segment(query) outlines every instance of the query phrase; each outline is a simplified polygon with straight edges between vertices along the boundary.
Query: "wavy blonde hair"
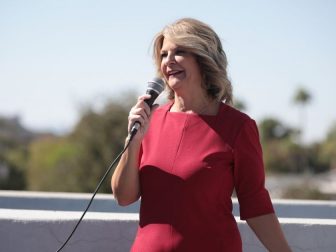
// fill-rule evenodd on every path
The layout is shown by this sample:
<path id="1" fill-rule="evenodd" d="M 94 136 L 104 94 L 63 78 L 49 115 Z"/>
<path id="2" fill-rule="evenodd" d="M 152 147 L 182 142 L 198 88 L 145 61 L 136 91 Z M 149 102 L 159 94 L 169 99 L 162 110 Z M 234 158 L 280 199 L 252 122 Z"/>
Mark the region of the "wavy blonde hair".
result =
<path id="1" fill-rule="evenodd" d="M 231 105 L 233 97 L 232 92 L 232 86 L 227 73 L 227 68 L 228 62 L 219 37 L 210 26 L 198 20 L 190 18 L 183 18 L 167 26 L 155 36 L 153 44 L 153 56 L 155 63 L 158 76 L 163 77 L 160 69 L 161 61 L 161 57 L 160 53 L 165 37 L 177 45 L 184 48 L 195 56 L 200 67 L 203 80 L 202 81 L 202 86 L 206 91 L 207 94 L 211 99 L 221 101 Z M 170 99 L 174 99 L 174 92 L 165 84 L 169 91 L 168 98 Z"/>

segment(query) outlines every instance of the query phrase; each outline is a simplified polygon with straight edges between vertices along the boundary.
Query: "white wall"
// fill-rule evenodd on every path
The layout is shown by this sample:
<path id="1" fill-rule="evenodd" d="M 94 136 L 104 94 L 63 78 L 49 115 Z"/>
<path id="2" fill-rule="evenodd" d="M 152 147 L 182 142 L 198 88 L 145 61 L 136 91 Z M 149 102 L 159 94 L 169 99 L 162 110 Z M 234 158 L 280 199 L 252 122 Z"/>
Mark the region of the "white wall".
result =
<path id="1" fill-rule="evenodd" d="M 2 192 L 0 194 L 0 251 L 10 252 L 27 251 L 37 252 L 42 251 L 56 251 L 72 230 L 83 212 L 76 210 L 64 211 L 68 205 L 70 210 L 76 208 L 68 202 L 75 202 L 81 206 L 86 205 L 89 195 L 83 194 L 62 194 L 15 192 Z M 302 216 L 309 215 L 314 218 L 279 218 L 286 236 L 294 252 L 305 251 L 332 252 L 336 251 L 336 219 L 327 219 L 323 216 L 331 216 L 336 213 L 336 202 L 312 201 L 275 201 L 273 205 L 280 206 L 283 215 L 286 211 L 290 215 L 298 215 L 300 207 Z M 129 251 L 137 228 L 138 214 L 134 213 L 116 213 L 97 211 L 87 213 L 87 214 L 69 243 L 62 251 L 81 252 L 97 251 L 102 252 L 119 252 Z M 237 219 L 243 242 L 245 252 L 260 252 L 265 251 L 253 233 L 245 223 Z M 95 209 L 107 210 L 102 206 L 109 207 L 115 203 L 111 195 L 98 195 Z M 43 209 L 44 204 L 58 205 L 58 209 L 62 209 L 63 202 L 63 210 L 54 211 L 50 209 L 46 210 L 33 210 L 34 202 L 37 209 Z M 11 209 L 11 204 L 21 208 L 25 204 L 31 209 Z"/>

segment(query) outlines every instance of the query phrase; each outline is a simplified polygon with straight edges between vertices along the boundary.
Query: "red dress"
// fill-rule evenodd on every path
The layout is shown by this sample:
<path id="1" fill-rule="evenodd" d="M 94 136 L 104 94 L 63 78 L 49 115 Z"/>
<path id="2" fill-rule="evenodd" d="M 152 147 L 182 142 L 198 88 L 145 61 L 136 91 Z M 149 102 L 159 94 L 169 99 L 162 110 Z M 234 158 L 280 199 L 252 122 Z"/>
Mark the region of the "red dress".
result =
<path id="1" fill-rule="evenodd" d="M 138 230 L 131 252 L 203 252 L 242 251 L 242 244 L 238 228 L 232 212 L 232 204 L 231 197 L 235 187 L 240 207 L 240 219 L 246 219 L 274 212 L 269 195 L 264 185 L 265 176 L 262 158 L 262 152 L 257 128 L 255 122 L 246 115 L 231 107 L 222 103 L 217 116 L 211 116 L 174 112 L 169 112 L 171 105 L 170 103 L 157 109 L 153 114 L 150 126 L 142 144 L 140 155 L 140 174 L 141 196 L 140 219 Z"/>

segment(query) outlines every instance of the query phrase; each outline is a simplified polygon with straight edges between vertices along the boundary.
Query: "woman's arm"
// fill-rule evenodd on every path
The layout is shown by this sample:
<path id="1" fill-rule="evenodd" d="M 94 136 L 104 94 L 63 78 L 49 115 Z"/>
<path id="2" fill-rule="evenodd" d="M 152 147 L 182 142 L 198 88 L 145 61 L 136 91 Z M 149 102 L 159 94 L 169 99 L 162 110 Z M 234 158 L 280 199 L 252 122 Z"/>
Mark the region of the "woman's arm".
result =
<path id="1" fill-rule="evenodd" d="M 113 194 L 119 205 L 125 206 L 130 204 L 138 200 L 140 196 L 140 186 L 138 164 L 139 166 L 139 154 L 140 150 L 141 142 L 147 130 L 149 123 L 151 111 L 150 107 L 146 104 L 145 100 L 150 98 L 150 95 L 144 95 L 139 97 L 137 103 L 131 110 L 129 114 L 128 121 L 128 132 L 130 132 L 131 128 L 137 120 L 140 124 L 140 128 L 132 140 L 129 146 L 125 152 L 122 156 L 115 170 L 111 180 L 111 185 Z M 154 105 L 153 109 L 157 107 Z"/>
<path id="2" fill-rule="evenodd" d="M 116 168 L 112 177 L 111 184 L 113 194 L 119 205 L 125 206 L 130 204 L 138 200 L 140 196 L 140 190 L 138 168 L 138 159 L 140 147 L 140 144 L 135 142 L 130 144 L 128 148 L 122 156 Z"/>
<path id="3" fill-rule="evenodd" d="M 267 214 L 261 216 L 250 218 L 246 220 L 248 224 L 265 247 L 271 252 L 292 252 L 287 242 L 283 233 L 278 219 L 275 214 Z"/>

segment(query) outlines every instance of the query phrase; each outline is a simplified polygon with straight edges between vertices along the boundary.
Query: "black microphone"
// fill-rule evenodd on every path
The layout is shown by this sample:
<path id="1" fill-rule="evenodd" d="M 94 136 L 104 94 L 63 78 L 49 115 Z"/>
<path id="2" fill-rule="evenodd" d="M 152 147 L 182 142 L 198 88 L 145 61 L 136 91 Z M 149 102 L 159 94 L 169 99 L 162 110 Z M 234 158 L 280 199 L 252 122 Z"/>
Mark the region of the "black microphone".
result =
<path id="1" fill-rule="evenodd" d="M 146 94 L 148 94 L 151 96 L 150 98 L 145 100 L 146 103 L 151 107 L 156 99 L 164 89 L 164 82 L 161 78 L 155 77 L 154 79 L 148 82 L 147 91 L 146 89 Z M 132 127 L 130 132 L 129 135 L 129 141 L 131 141 L 133 137 L 134 137 L 141 125 L 137 120 Z"/>

